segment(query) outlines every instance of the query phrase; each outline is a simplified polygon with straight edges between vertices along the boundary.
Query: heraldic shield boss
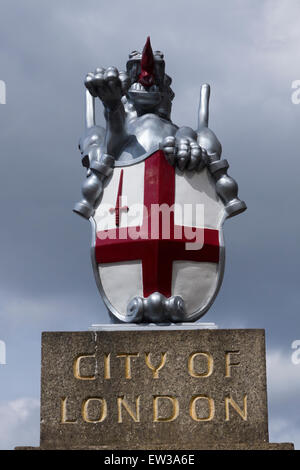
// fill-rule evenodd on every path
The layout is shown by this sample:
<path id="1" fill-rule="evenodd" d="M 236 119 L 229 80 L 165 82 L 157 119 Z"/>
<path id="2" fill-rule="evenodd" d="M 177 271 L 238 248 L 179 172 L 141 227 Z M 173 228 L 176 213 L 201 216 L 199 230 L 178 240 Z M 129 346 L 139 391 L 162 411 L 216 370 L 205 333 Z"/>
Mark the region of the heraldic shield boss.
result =
<path id="1" fill-rule="evenodd" d="M 225 255 L 222 226 L 225 219 L 237 215 L 246 209 L 245 203 L 239 199 L 237 182 L 227 174 L 228 162 L 221 158 L 222 146 L 208 125 L 210 87 L 206 84 L 201 86 L 197 129 L 175 126 L 170 117 L 174 94 L 171 88 L 171 79 L 165 72 L 164 55 L 159 51 L 153 52 L 149 36 L 142 52 L 134 51 L 129 55 L 126 72 L 119 72 L 115 67 L 99 68 L 86 76 L 86 131 L 79 144 L 83 165 L 88 171 L 82 187 L 83 199 L 75 205 L 74 211 L 92 222 L 92 262 L 98 288 L 113 320 L 118 322 L 149 323 L 170 323 L 195 321 L 205 314 L 215 299 L 223 278 Z M 97 97 L 103 102 L 106 122 L 106 129 L 95 124 L 95 101 Z"/>

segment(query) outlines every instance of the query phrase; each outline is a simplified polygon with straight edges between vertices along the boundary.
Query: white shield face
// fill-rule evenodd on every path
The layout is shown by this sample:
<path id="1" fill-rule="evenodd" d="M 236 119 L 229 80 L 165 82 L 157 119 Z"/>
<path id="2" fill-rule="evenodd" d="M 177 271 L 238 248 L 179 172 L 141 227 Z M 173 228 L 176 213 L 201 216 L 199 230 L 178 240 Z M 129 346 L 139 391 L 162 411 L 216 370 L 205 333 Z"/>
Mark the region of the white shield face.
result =
<path id="1" fill-rule="evenodd" d="M 106 184 L 101 202 L 93 218 L 94 242 L 92 253 L 96 281 L 104 301 L 112 314 L 122 321 L 129 321 L 127 309 L 129 303 L 134 297 L 147 298 L 157 291 L 167 299 L 177 295 L 183 299 L 185 311 L 184 321 L 195 321 L 205 313 L 213 301 L 221 284 L 224 266 L 224 250 L 222 232 L 222 225 L 226 215 L 223 203 L 217 195 L 215 189 L 215 183 L 206 169 L 199 173 L 175 170 L 165 159 L 163 152 L 157 151 L 142 162 L 122 167 L 116 167 L 111 178 Z"/>

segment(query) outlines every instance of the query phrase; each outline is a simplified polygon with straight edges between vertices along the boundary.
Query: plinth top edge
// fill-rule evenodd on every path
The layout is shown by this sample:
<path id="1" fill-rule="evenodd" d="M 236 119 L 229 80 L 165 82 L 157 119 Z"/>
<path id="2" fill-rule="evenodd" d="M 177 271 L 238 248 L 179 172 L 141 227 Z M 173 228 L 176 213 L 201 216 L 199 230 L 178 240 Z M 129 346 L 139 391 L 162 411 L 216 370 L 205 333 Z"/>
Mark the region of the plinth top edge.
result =
<path id="1" fill-rule="evenodd" d="M 77 330 L 73 331 L 69 330 L 51 331 L 52 330 L 40 332 L 42 336 L 50 334 L 76 334 L 104 332 L 119 333 L 133 331 L 145 332 L 150 331 L 165 332 L 178 331 L 198 331 L 215 333 L 215 334 L 228 332 L 247 333 L 253 332 L 260 333 L 265 335 L 265 328 L 220 328 L 216 325 L 213 327 L 202 327 L 188 326 L 182 327 L 182 325 L 173 327 L 169 326 L 154 325 L 148 326 L 142 326 L 130 324 L 132 326 L 127 328 L 122 325 L 114 325 L 104 324 L 102 325 L 93 325 L 86 330 Z"/>

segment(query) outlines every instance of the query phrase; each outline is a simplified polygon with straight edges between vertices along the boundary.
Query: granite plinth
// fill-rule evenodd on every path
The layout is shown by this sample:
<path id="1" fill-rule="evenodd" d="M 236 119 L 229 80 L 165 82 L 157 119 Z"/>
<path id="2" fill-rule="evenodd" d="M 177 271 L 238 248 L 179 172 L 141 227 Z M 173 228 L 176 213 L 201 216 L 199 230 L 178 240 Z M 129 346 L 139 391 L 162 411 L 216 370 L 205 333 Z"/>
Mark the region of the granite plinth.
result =
<path id="1" fill-rule="evenodd" d="M 268 439 L 268 427 L 264 330 L 169 330 L 147 331 L 141 330 L 128 331 L 48 332 L 42 334 L 41 445 L 41 449 L 196 449 L 292 448 L 291 444 L 269 444 Z"/>

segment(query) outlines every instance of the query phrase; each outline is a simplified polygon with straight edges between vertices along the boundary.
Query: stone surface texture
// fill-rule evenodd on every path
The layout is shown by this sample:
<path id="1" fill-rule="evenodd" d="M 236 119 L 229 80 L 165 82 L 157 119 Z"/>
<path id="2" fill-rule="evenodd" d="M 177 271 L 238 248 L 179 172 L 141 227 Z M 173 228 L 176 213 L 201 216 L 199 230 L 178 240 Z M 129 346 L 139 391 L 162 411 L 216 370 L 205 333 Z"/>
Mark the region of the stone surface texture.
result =
<path id="1" fill-rule="evenodd" d="M 268 427 L 264 330 L 201 330 L 169 331 L 164 329 L 157 331 L 46 332 L 42 334 L 41 423 L 41 449 L 48 449 L 195 449 L 260 449 L 292 448 L 291 444 L 268 444 Z"/>

